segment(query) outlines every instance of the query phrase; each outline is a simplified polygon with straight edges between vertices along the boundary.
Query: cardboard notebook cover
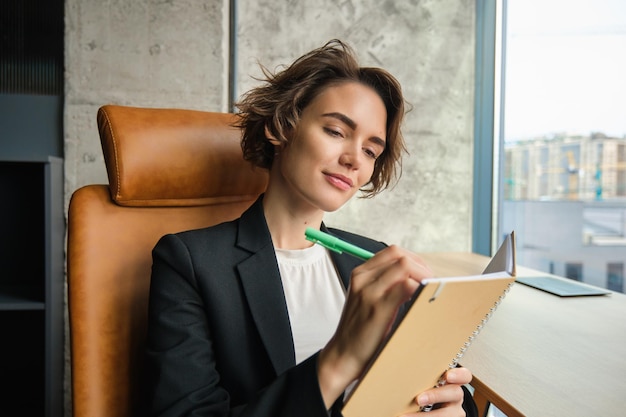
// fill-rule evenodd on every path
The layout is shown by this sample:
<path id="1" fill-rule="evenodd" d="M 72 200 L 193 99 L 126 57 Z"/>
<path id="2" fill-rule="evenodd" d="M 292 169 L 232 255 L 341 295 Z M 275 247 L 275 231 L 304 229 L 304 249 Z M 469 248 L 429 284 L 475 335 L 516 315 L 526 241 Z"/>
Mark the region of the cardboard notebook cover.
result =
<path id="1" fill-rule="evenodd" d="M 460 358 L 494 311 L 515 280 L 515 254 L 514 233 L 510 234 L 501 245 L 482 275 L 473 276 L 429 279 L 423 281 L 410 302 L 404 316 L 383 343 L 379 351 L 354 388 L 345 400 L 342 412 L 344 417 L 395 417 L 405 413 L 420 411 L 415 401 L 416 395 L 437 385 L 440 378 L 446 370 L 457 365 Z"/>

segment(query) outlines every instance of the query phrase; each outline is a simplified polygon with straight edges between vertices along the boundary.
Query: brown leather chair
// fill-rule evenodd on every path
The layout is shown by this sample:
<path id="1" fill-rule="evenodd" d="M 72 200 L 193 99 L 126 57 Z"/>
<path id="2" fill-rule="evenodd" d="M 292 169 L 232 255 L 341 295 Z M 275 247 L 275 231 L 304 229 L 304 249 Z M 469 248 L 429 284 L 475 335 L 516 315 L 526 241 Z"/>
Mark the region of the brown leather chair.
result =
<path id="1" fill-rule="evenodd" d="M 177 109 L 154 109 L 113 106 L 105 106 L 98 110 L 98 124 L 109 181 L 109 185 L 89 185 L 79 189 L 72 195 L 68 216 L 67 280 L 71 351 L 72 403 L 74 417 L 126 417 L 142 415 L 139 399 L 142 388 L 142 353 L 145 340 L 148 296 L 151 266 L 151 250 L 161 236 L 168 233 L 208 226 L 238 217 L 266 188 L 267 174 L 264 170 L 254 169 L 243 160 L 239 143 L 240 131 L 229 125 L 235 120 L 232 114 L 214 113 Z"/>

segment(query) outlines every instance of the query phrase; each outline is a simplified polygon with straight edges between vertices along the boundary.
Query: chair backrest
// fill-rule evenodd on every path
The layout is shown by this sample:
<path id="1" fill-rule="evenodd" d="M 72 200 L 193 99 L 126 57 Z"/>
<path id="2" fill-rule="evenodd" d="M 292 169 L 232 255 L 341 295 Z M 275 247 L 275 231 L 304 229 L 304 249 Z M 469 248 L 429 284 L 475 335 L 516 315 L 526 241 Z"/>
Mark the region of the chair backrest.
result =
<path id="1" fill-rule="evenodd" d="M 139 400 L 142 388 L 142 353 L 145 343 L 148 296 L 151 266 L 151 250 L 163 234 L 208 226 L 238 217 L 264 191 L 267 181 L 267 171 L 253 168 L 243 158 L 239 143 L 240 131 L 230 126 L 235 119 L 232 114 L 203 112 L 179 109 L 154 109 L 104 105 L 97 113 L 98 125 L 109 181 L 109 185 L 90 185 L 80 188 L 72 195 L 68 216 L 67 266 L 73 416 L 78 417 L 128 417 L 140 415 Z"/>

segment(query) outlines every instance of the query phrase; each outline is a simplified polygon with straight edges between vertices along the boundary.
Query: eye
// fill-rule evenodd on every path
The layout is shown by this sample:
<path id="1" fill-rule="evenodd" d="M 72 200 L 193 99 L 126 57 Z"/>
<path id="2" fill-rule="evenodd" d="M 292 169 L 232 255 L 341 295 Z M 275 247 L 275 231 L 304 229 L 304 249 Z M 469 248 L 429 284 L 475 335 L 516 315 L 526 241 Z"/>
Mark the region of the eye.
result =
<path id="1" fill-rule="evenodd" d="M 327 127 L 324 127 L 324 131 L 331 136 L 340 138 L 344 136 L 343 135 L 342 132 L 336 129 L 331 128 Z"/>
<path id="2" fill-rule="evenodd" d="M 374 160 L 377 159 L 379 155 L 373 150 L 369 148 L 363 148 L 364 153 L 369 157 Z"/>

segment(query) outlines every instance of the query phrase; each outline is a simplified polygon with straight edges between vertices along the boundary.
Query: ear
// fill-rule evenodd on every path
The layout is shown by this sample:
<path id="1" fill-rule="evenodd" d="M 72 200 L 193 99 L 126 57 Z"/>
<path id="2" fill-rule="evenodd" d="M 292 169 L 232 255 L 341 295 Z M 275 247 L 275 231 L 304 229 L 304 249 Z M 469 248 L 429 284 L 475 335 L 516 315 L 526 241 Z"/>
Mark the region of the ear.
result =
<path id="1" fill-rule="evenodd" d="M 280 147 L 282 146 L 282 143 L 272 134 L 267 125 L 266 124 L 264 129 L 265 135 L 268 140 L 272 145 Z"/>

